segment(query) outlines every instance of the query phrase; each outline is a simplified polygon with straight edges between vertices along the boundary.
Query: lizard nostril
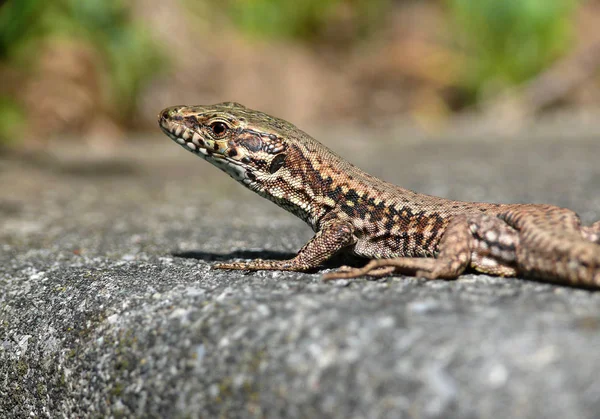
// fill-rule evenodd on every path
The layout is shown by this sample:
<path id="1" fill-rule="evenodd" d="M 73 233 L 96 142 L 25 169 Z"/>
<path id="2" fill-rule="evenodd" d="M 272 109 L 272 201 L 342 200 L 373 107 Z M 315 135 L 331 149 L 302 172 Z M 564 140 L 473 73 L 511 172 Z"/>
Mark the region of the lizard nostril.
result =
<path id="1" fill-rule="evenodd" d="M 182 120 L 182 116 L 178 112 L 183 108 L 179 106 L 175 106 L 177 107 L 173 107 L 167 108 L 161 111 L 158 116 L 159 121 L 164 121 L 169 119 L 178 120 Z"/>
<path id="2" fill-rule="evenodd" d="M 162 122 L 169 118 L 170 110 L 169 108 L 168 108 L 161 111 L 158 116 L 159 121 Z"/>

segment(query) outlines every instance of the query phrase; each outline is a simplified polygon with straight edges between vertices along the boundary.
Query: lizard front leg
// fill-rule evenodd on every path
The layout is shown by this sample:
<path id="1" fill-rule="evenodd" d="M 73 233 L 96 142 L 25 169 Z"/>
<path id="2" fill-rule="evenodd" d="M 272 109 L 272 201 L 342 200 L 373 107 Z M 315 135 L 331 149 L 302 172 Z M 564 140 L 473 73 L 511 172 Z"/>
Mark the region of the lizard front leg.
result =
<path id="1" fill-rule="evenodd" d="M 438 247 L 439 251 L 436 258 L 424 258 L 404 257 L 389 259 L 373 260 L 364 267 L 347 271 L 325 274 L 324 279 L 354 278 L 359 276 L 373 274 L 377 277 L 391 272 L 389 268 L 393 267 L 395 271 L 413 273 L 417 276 L 433 279 L 441 278 L 448 279 L 453 279 L 457 277 L 468 267 L 484 273 L 505 276 L 516 276 L 515 261 L 516 257 L 515 250 L 518 245 L 519 239 L 518 232 L 496 217 L 480 214 L 454 216 L 442 236 Z"/>
<path id="2" fill-rule="evenodd" d="M 257 259 L 247 262 L 218 263 L 212 266 L 217 269 L 244 270 L 274 270 L 297 271 L 304 271 L 316 268 L 325 261 L 329 259 L 342 249 L 356 242 L 353 226 L 349 222 L 338 220 L 332 220 L 325 223 L 312 239 L 302 248 L 294 258 L 287 260 L 267 260 Z"/>

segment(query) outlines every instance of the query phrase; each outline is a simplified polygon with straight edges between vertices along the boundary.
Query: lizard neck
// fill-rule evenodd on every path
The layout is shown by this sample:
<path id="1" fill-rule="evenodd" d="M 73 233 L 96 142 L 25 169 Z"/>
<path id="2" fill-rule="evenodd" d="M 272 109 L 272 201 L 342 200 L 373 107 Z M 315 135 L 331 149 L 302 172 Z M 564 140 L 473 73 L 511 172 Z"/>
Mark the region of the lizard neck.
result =
<path id="1" fill-rule="evenodd" d="M 286 169 L 276 178 L 264 183 L 246 185 L 252 190 L 305 221 L 315 231 L 319 230 L 323 222 L 331 218 L 335 218 L 354 196 L 352 192 L 354 184 L 358 181 L 364 180 L 368 177 L 371 183 L 381 181 L 367 174 L 307 135 L 302 142 L 291 142 L 287 152 Z M 345 202 L 339 202 L 343 196 Z"/>

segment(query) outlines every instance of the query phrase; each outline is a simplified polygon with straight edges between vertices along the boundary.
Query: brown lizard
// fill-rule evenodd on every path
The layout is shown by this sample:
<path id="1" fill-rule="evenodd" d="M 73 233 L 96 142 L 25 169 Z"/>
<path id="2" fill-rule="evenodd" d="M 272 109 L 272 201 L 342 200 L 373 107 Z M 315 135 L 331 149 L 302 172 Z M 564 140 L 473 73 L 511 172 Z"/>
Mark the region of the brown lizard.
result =
<path id="1" fill-rule="evenodd" d="M 221 263 L 213 266 L 220 269 L 304 271 L 314 269 L 339 252 L 346 252 L 372 259 L 364 268 L 347 268 L 324 275 L 326 279 L 351 278 L 363 275 L 380 276 L 398 272 L 429 278 L 454 279 L 468 268 L 484 273 L 503 276 L 525 276 L 567 284 L 600 287 L 600 221 L 590 226 L 581 226 L 579 216 L 571 210 L 549 205 L 462 202 L 422 194 L 396 186 L 368 174 L 351 164 L 290 123 L 235 103 L 228 102 L 209 106 L 173 106 L 159 113 L 159 125 L 166 134 L 185 148 L 216 166 L 247 187 L 307 222 L 316 234 L 292 259 Z"/>

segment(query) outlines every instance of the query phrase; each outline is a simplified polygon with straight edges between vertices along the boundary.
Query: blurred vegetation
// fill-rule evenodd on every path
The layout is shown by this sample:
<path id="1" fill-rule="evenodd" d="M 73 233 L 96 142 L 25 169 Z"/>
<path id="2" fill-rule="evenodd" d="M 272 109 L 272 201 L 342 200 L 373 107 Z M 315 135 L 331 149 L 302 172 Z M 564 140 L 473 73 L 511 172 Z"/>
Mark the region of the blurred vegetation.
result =
<path id="1" fill-rule="evenodd" d="M 275 39 L 287 38 L 302 41 L 321 41 L 330 37 L 335 37 L 334 32 L 344 32 L 343 37 L 352 40 L 363 38 L 381 26 L 382 20 L 391 5 L 391 0 L 308 0 L 292 1 L 270 0 L 230 0 L 225 2 L 215 1 L 215 3 L 225 7 L 226 12 L 231 18 L 234 24 L 243 32 L 253 36 Z M 332 25 L 337 30 L 333 32 Z M 343 24 L 345 28 L 339 28 Z"/>
<path id="2" fill-rule="evenodd" d="M 38 56 L 45 42 L 51 39 L 75 40 L 89 44 L 101 57 L 107 72 L 110 108 L 114 110 L 114 118 L 124 123 L 134 113 L 137 99 L 142 88 L 161 68 L 164 61 L 159 50 L 142 27 L 134 22 L 124 0 L 9 0 L 0 7 L 0 65 L 4 68 L 17 69 L 20 73 L 31 74 L 35 72 Z M 3 91 L 0 87 L 0 140 L 11 138 L 15 127 L 23 122 L 24 114 L 15 98 Z"/>
<path id="3" fill-rule="evenodd" d="M 431 0 L 427 3 L 441 5 L 450 25 L 448 29 L 449 48 L 458 53 L 460 73 L 451 88 L 457 90 L 465 101 L 460 107 L 473 104 L 487 97 L 493 96 L 509 87 L 518 85 L 537 75 L 566 53 L 572 45 L 574 30 L 574 14 L 582 2 L 577 0 Z M 211 0 L 221 8 L 241 33 L 251 36 L 272 39 L 286 38 L 316 44 L 331 40 L 356 42 L 370 35 L 390 22 L 389 18 L 392 5 L 419 3 L 407 0 L 310 0 L 292 1 L 276 0 Z M 332 33 L 345 33 L 337 38 Z"/>
<path id="4" fill-rule="evenodd" d="M 465 53 L 465 61 L 461 66 L 464 70 L 462 83 L 473 102 L 485 96 L 492 95 L 503 89 L 523 82 L 540 73 L 568 50 L 573 39 L 573 16 L 579 4 L 579 0 L 447 0 L 453 33 L 457 34 L 458 47 Z"/>
<path id="5" fill-rule="evenodd" d="M 164 0 L 163 7 L 180 11 L 169 16 L 173 21 L 161 28 L 164 34 L 176 27 L 181 30 L 177 37 L 191 39 L 198 35 L 189 31 L 189 27 L 203 27 L 210 45 L 227 39 L 224 31 L 237 32 L 246 37 L 332 47 L 310 56 L 324 62 L 322 52 L 337 52 L 328 56 L 333 68 L 343 68 L 350 76 L 349 89 L 359 90 L 357 110 L 365 102 L 366 93 L 378 87 L 393 96 L 408 95 L 409 88 L 438 93 L 441 101 L 448 100 L 444 94 L 449 91 L 458 99 L 448 108 L 461 109 L 535 77 L 567 53 L 573 44 L 575 15 L 583 0 Z M 89 46 L 88 60 L 96 73 L 90 75 L 100 86 L 104 108 L 112 120 L 122 127 L 128 127 L 135 120 L 138 102 L 144 90 L 169 63 L 177 63 L 172 50 L 162 51 L 148 29 L 135 21 L 130 3 L 126 0 L 0 0 L 0 142 L 18 137 L 19 129 L 35 111 L 25 107 L 23 86 L 35 78 L 44 52 L 49 43 L 72 42 Z M 444 71 L 450 67 L 459 69 L 457 74 L 443 79 L 444 86 L 424 86 L 432 77 L 419 77 L 418 72 Z M 428 52 L 442 51 L 441 57 L 451 57 L 452 65 L 427 67 Z M 203 79 L 210 85 L 210 75 L 190 66 L 182 77 L 192 74 L 200 81 L 193 86 L 200 92 Z M 382 34 L 372 51 L 352 48 L 376 33 Z M 216 68 L 230 57 L 225 54 L 208 54 L 204 58 Z M 184 50 L 190 57 L 205 52 L 203 43 L 189 42 L 194 47 Z M 139 6 L 147 11 L 158 10 L 159 0 L 140 0 Z M 44 90 L 38 90 L 37 86 L 30 89 L 35 100 L 45 98 Z M 426 5 L 424 14 L 414 14 L 414 6 Z M 195 14 L 198 20 L 190 26 L 185 19 Z M 369 69 L 378 74 L 361 78 L 360 70 L 368 74 Z M 70 100 L 57 86 L 59 99 Z M 423 22 L 410 20 L 414 16 L 424 17 Z M 438 19 L 439 15 L 449 26 L 444 28 Z M 60 75 L 64 68 L 59 66 L 53 70 Z M 393 19 L 410 9 L 403 19 Z M 163 18 L 155 12 L 155 24 Z M 394 50 L 392 43 L 403 44 Z M 409 67 L 406 73 L 402 73 L 402 66 Z M 278 60 L 265 54 L 264 59 Z M 88 111 L 80 110 L 79 118 Z M 385 85 L 385 77 L 393 80 Z M 398 102 L 407 102 L 403 96 Z"/>
<path id="6" fill-rule="evenodd" d="M 26 121 L 23 109 L 9 96 L 0 94 L 0 145 L 16 143 L 20 137 L 19 132 L 20 128 Z"/>

